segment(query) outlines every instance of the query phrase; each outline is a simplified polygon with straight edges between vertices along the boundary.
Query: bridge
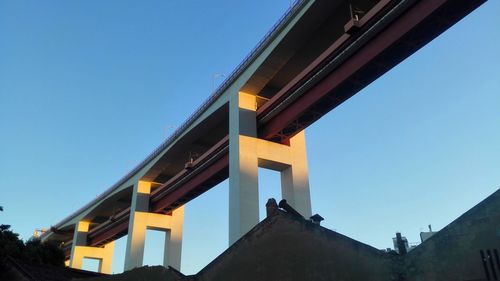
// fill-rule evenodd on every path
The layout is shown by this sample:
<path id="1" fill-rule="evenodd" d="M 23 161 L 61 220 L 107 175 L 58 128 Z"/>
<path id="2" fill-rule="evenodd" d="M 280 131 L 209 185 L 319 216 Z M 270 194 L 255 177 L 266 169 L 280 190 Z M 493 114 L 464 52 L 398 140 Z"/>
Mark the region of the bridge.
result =
<path id="1" fill-rule="evenodd" d="M 295 209 L 308 219 L 311 215 L 306 147 L 304 129 L 348 99 L 443 32 L 482 4 L 486 0 L 302 0 L 296 2 L 217 90 L 173 134 L 131 171 L 99 196 L 52 227 L 42 235 L 42 240 L 57 240 L 63 242 L 68 265 L 80 269 L 84 258 L 99 259 L 99 272 L 111 273 L 114 240 L 127 235 L 125 270 L 142 266 L 146 229 L 166 231 L 164 265 L 180 269 L 185 204 L 229 177 L 229 246 L 259 222 L 258 205 L 258 167 L 275 170 L 281 173 L 282 197 Z"/>

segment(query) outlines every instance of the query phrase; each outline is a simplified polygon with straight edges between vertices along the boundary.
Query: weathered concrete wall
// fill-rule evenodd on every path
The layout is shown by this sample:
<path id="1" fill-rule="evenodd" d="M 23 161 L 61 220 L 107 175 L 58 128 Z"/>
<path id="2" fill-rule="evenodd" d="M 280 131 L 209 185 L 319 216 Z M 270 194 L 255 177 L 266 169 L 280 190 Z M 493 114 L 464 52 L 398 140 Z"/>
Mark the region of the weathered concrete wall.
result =
<path id="1" fill-rule="evenodd" d="M 353 281 L 360 280 L 384 281 L 397 280 L 392 268 L 393 260 L 398 258 L 334 232 L 318 226 L 299 218 L 292 218 L 286 213 L 280 212 L 265 220 L 196 275 L 196 280 L 349 280 Z"/>
<path id="2" fill-rule="evenodd" d="M 481 280 L 500 280 L 500 262 L 494 254 L 494 249 L 500 252 L 500 190 L 492 195 L 473 208 L 406 255 L 404 269 L 407 280 L 414 281 Z M 481 251 L 487 256 L 489 249 L 492 260 L 487 259 L 486 264 L 491 278 L 488 279 L 482 262 Z M 497 279 L 493 275 L 493 270 L 496 271 Z"/>

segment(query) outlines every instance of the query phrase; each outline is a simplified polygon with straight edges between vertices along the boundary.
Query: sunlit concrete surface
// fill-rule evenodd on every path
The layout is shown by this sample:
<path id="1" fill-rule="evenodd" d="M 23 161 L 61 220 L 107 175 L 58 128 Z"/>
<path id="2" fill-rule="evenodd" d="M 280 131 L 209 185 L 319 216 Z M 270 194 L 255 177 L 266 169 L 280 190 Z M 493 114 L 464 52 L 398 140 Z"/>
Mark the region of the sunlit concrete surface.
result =
<path id="1" fill-rule="evenodd" d="M 311 209 L 305 140 L 304 131 L 290 139 L 290 145 L 281 144 L 257 138 L 256 112 L 258 96 L 240 92 L 230 99 L 230 154 L 229 181 L 230 185 L 229 220 L 229 244 L 233 243 L 259 222 L 258 192 L 258 168 L 261 167 L 281 172 L 282 196 L 286 200 L 305 217 L 311 216 Z"/>
<path id="2" fill-rule="evenodd" d="M 174 210 L 171 215 L 158 214 L 149 212 L 149 197 L 151 190 L 151 182 L 140 181 L 135 185 L 130 218 L 128 232 L 126 252 L 124 269 L 129 270 L 143 265 L 143 261 L 146 233 L 147 229 L 165 231 L 164 266 L 171 266 L 179 270 L 181 265 L 182 237 L 182 229 L 184 218 L 184 207 L 182 206 Z"/>
<path id="3" fill-rule="evenodd" d="M 79 222 L 75 230 L 73 244 L 70 257 L 69 266 L 76 269 L 82 269 L 83 263 L 84 258 L 96 259 L 99 261 L 98 272 L 102 273 L 111 274 L 112 272 L 112 260 L 114 252 L 114 242 L 110 242 L 103 247 L 92 247 L 86 246 L 86 239 L 87 233 L 89 229 L 89 222 Z"/>

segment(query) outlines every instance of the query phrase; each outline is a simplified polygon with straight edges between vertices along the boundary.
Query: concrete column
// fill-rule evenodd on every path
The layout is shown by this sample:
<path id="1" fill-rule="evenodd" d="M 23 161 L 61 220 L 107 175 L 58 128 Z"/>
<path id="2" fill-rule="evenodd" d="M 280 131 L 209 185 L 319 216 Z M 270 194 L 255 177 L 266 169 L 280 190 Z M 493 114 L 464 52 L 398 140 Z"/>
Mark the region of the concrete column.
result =
<path id="1" fill-rule="evenodd" d="M 230 99 L 230 111 L 229 152 L 230 156 L 229 171 L 229 245 L 231 245 L 258 223 L 259 219 L 258 192 L 258 167 L 263 167 L 281 172 L 282 186 L 282 197 L 295 209 L 305 217 L 311 217 L 311 209 L 307 163 L 305 136 L 303 131 L 290 139 L 290 145 L 279 144 L 257 138 L 256 121 L 256 96 L 240 92 Z"/>
<path id="2" fill-rule="evenodd" d="M 76 226 L 75 230 L 69 265 L 70 267 L 78 269 L 82 269 L 83 261 L 84 258 L 96 259 L 99 261 L 99 265 L 98 272 L 108 274 L 112 274 L 112 259 L 114 251 L 114 242 L 110 242 L 103 247 L 92 247 L 86 246 L 87 234 L 89 227 L 89 222 L 80 221 Z"/>
<path id="3" fill-rule="evenodd" d="M 306 218 L 309 218 L 312 214 L 310 195 L 309 185 L 307 156 L 306 152 L 305 133 L 302 131 L 290 139 L 290 143 L 291 165 L 281 172 L 282 199 L 286 199 L 288 204 Z"/>
<path id="4" fill-rule="evenodd" d="M 254 147 L 241 147 L 240 135 L 251 137 L 257 137 L 256 126 L 256 97 L 245 93 L 240 93 L 230 97 L 229 122 L 229 200 L 229 245 L 233 244 L 237 240 L 259 222 L 258 189 L 258 160 L 254 153 L 256 148 Z"/>
<path id="5" fill-rule="evenodd" d="M 70 258 L 69 267 L 78 269 L 82 269 L 83 257 L 80 259 L 76 258 L 76 257 L 81 255 L 77 255 L 76 250 L 78 246 L 86 246 L 87 244 L 87 234 L 89 230 L 89 228 L 90 222 L 81 221 L 76 224 L 74 232 L 73 240 L 71 250 Z"/>
<path id="6" fill-rule="evenodd" d="M 184 214 L 184 206 L 182 206 L 173 211 L 172 216 L 171 225 L 170 229 L 166 231 L 165 238 L 165 244 L 164 259 L 163 266 L 170 266 L 180 271 L 181 265 L 182 241 L 183 228 Z"/>
<path id="7" fill-rule="evenodd" d="M 126 253 L 124 269 L 129 270 L 143 265 L 144 248 L 145 244 L 146 229 L 161 230 L 166 232 L 164 259 L 164 266 L 170 266 L 180 270 L 181 262 L 182 236 L 182 228 L 184 217 L 184 206 L 180 207 L 173 211 L 171 215 L 158 214 L 149 212 L 149 197 L 151 190 L 151 183 L 142 181 L 139 181 L 134 187 L 128 233 Z"/>
<path id="8" fill-rule="evenodd" d="M 142 266 L 143 262 L 144 248 L 146 229 L 142 229 L 143 223 L 138 218 L 138 212 L 149 212 L 149 197 L 151 190 L 151 182 L 138 181 L 133 188 L 132 200 L 130 210 L 130 215 L 128 231 L 127 243 L 125 259 L 124 270 L 128 270 Z"/>

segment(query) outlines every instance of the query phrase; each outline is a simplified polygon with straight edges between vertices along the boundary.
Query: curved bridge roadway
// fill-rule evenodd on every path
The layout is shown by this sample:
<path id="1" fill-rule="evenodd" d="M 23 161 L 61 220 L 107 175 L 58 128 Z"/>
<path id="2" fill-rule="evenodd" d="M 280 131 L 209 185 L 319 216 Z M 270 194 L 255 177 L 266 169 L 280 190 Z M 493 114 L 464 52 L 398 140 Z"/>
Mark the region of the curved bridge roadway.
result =
<path id="1" fill-rule="evenodd" d="M 42 238 L 63 241 L 69 254 L 76 223 L 83 220 L 90 222 L 87 240 L 88 246 L 101 246 L 127 234 L 128 229 L 133 185 L 140 180 L 152 182 L 152 188 L 149 208 L 151 212 L 167 214 L 228 178 L 229 154 L 229 100 L 231 95 L 242 91 L 257 96 L 257 129 L 259 138 L 287 145 L 289 139 L 355 94 L 482 4 L 484 0 L 352 0 L 348 1 L 320 0 L 299 1 L 290 9 L 215 93 L 168 139 L 133 170 L 101 195 L 51 228 Z"/>

